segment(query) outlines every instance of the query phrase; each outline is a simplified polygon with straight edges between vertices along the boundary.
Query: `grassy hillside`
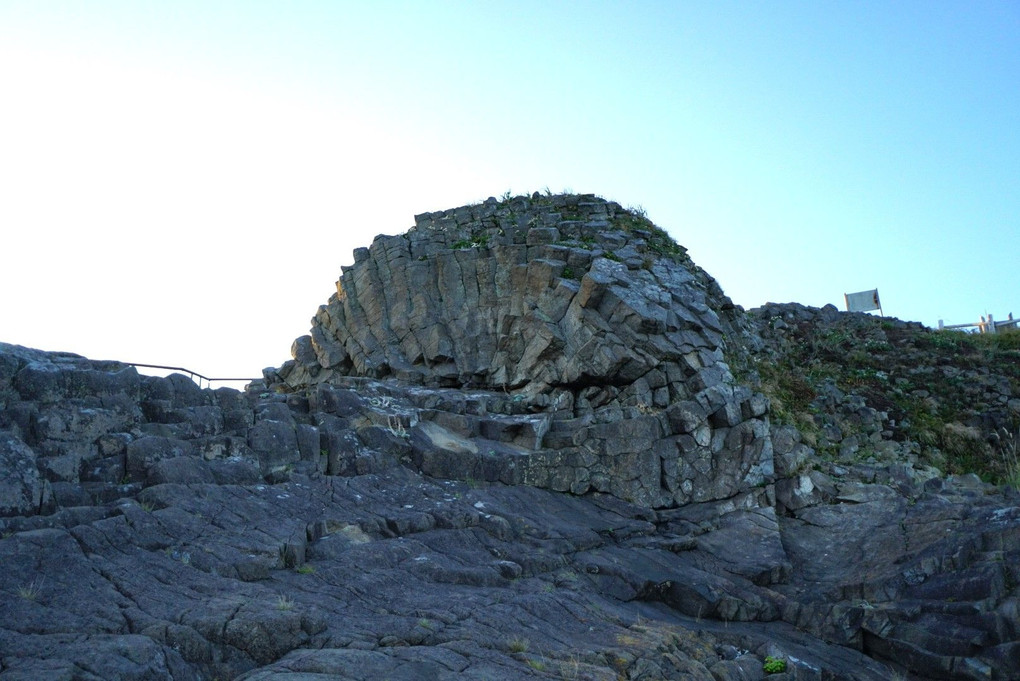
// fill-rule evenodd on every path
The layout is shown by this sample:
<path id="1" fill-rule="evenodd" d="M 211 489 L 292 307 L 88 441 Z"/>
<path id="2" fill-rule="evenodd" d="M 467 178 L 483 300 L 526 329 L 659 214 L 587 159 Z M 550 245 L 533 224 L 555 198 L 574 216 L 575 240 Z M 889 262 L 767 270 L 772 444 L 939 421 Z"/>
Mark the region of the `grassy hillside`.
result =
<path id="1" fill-rule="evenodd" d="M 773 424 L 794 424 L 822 459 L 835 462 L 886 462 L 899 458 L 919 466 L 933 466 L 945 474 L 975 473 L 988 482 L 1018 484 L 1017 448 L 1020 443 L 1020 332 L 970 334 L 957 331 L 934 331 L 919 324 L 859 313 L 843 313 L 830 306 L 821 310 L 792 304 L 764 306 L 748 313 L 765 342 L 765 349 L 736 364 L 737 373 L 771 398 Z"/>

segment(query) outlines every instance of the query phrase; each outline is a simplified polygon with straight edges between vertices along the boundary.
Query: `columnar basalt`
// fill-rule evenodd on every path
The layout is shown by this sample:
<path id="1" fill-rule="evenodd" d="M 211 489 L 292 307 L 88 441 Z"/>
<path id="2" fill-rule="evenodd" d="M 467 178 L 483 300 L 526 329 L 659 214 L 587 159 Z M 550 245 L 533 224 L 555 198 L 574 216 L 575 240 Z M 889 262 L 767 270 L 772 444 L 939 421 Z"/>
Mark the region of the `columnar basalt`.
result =
<path id="1" fill-rule="evenodd" d="M 344 268 L 335 293 L 314 317 L 310 334 L 294 341 L 293 360 L 267 376 L 294 389 L 322 383 L 344 384 L 346 377 L 365 377 L 432 389 L 465 388 L 510 395 L 518 413 L 515 427 L 487 426 L 495 441 L 511 446 L 511 455 L 499 456 L 506 448 L 491 447 L 489 470 L 497 477 L 562 491 L 602 491 L 644 505 L 660 507 L 729 497 L 765 482 L 773 474 L 766 399 L 735 383 L 725 353 L 742 349 L 741 315 L 717 285 L 669 236 L 640 213 L 591 195 L 534 195 L 417 215 L 415 226 L 402 236 L 378 236 L 370 248 L 357 249 L 353 266 Z M 516 436 L 528 414 L 534 436 L 526 447 L 503 436 L 509 431 Z M 457 436 L 474 437 L 487 420 L 483 416 L 454 429 Z M 456 476 L 457 472 L 421 453 L 429 473 Z M 437 437 L 424 437 L 430 451 L 436 448 Z"/>

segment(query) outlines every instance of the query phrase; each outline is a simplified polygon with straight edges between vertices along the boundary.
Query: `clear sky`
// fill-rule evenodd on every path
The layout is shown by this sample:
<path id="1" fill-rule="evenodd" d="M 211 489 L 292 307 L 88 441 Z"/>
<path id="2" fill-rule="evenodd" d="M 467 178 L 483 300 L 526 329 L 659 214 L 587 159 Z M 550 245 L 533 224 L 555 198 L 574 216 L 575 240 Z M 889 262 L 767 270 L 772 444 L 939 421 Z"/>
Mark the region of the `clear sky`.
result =
<path id="1" fill-rule="evenodd" d="M 935 326 L 1020 311 L 1020 3 L 1009 1 L 777 2 L 530 2 L 285 2 L 0 0 L 0 340 L 91 357 L 184 366 L 209 376 L 258 376 L 263 367 L 281 365 L 358 246 L 411 227 L 415 213 L 449 208 L 512 192 L 574 190 L 645 208 L 745 309 L 770 301 L 843 306 L 843 293 L 878 288 L 886 314 Z"/>

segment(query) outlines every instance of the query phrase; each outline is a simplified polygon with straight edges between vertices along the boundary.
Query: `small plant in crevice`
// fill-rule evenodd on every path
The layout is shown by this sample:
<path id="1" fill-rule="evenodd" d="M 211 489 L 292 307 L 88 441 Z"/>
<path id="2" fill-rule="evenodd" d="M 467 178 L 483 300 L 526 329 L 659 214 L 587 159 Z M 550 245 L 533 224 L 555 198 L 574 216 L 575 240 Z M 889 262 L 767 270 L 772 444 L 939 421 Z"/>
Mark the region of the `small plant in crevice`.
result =
<path id="1" fill-rule="evenodd" d="M 277 599 L 276 604 L 276 609 L 282 611 L 291 611 L 294 607 L 294 601 L 286 596 L 287 595 L 280 594 Z"/>
<path id="2" fill-rule="evenodd" d="M 315 574 L 316 570 L 315 566 L 305 563 L 295 568 L 295 572 L 299 574 Z"/>
<path id="3" fill-rule="evenodd" d="M 451 248 L 454 250 L 458 250 L 476 248 L 484 248 L 488 246 L 489 236 L 487 233 L 474 233 L 469 237 L 460 239 L 451 244 Z"/>
<path id="4" fill-rule="evenodd" d="M 520 637 L 514 637 L 508 641 L 508 649 L 513 653 L 524 653 L 529 649 L 530 643 L 528 639 Z"/>
<path id="5" fill-rule="evenodd" d="M 787 664 L 784 659 L 771 656 L 766 656 L 763 666 L 763 671 L 769 674 L 780 673 L 786 672 Z"/>
<path id="6" fill-rule="evenodd" d="M 24 585 L 18 588 L 18 596 L 25 600 L 32 601 L 36 601 L 39 595 L 41 588 L 41 584 L 34 580 L 27 585 Z"/>
<path id="7" fill-rule="evenodd" d="M 389 416 L 387 419 L 387 431 L 394 436 L 402 439 L 406 439 L 410 437 L 409 433 L 404 426 L 401 420 L 398 416 Z"/>
<path id="8" fill-rule="evenodd" d="M 639 205 L 640 206 L 628 206 L 626 210 L 633 215 L 638 218 L 642 220 L 648 220 L 647 211 L 643 207 Z"/>

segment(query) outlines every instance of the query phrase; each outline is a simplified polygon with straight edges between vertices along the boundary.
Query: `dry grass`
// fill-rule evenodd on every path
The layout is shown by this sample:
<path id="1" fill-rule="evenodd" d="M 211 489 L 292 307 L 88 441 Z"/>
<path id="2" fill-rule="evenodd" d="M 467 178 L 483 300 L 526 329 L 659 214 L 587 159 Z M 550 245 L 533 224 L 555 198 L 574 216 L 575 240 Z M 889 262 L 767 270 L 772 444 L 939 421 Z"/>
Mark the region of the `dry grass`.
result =
<path id="1" fill-rule="evenodd" d="M 1002 482 L 1020 491 L 1020 430 L 1016 433 L 1002 428 L 998 434 L 998 448 L 1004 469 Z"/>

